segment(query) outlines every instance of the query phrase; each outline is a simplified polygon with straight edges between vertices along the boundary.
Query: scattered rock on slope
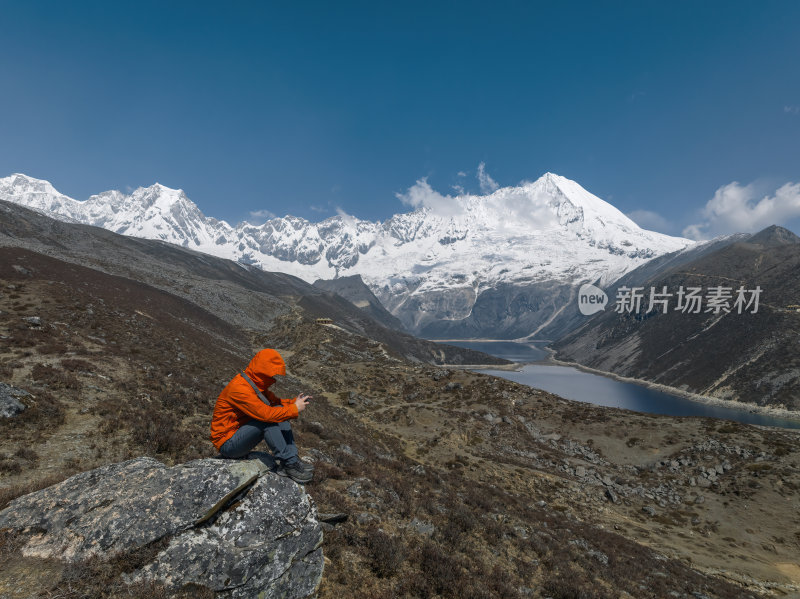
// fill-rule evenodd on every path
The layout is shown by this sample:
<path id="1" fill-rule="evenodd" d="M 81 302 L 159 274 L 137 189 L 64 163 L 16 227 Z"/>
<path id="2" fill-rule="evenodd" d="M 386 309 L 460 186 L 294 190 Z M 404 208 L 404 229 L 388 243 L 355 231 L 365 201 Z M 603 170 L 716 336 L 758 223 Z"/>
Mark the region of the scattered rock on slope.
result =
<path id="1" fill-rule="evenodd" d="M 9 418 L 15 416 L 23 411 L 26 407 L 19 399 L 29 395 L 28 393 L 5 383 L 0 382 L 0 417 L 5 418 Z"/>

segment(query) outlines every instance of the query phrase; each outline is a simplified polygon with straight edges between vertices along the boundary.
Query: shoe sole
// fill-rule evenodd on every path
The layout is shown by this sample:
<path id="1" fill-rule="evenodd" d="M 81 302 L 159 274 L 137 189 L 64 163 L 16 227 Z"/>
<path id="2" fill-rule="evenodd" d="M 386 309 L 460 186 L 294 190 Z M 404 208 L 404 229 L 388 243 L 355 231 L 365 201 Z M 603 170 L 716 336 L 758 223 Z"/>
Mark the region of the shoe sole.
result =
<path id="1" fill-rule="evenodd" d="M 308 478 L 304 478 L 294 477 L 289 474 L 282 469 L 278 469 L 276 472 L 277 475 L 284 477 L 289 478 L 295 482 L 303 484 L 310 482 L 313 478 L 313 476 L 309 476 Z"/>

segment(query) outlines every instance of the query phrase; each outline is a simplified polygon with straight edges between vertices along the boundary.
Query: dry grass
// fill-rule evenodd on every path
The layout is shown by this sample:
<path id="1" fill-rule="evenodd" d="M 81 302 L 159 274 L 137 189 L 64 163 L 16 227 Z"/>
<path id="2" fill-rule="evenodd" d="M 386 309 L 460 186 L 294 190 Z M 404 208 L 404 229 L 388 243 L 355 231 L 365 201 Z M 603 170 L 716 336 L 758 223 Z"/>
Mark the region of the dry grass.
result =
<path id="1" fill-rule="evenodd" d="M 517 597 L 604 598 L 624 595 L 658 597 L 697 592 L 720 598 L 748 596 L 731 583 L 699 574 L 677 560 L 665 560 L 638 543 L 574 517 L 579 508 L 562 502 L 565 485 L 544 477 L 537 478 L 536 498 L 525 483 L 537 473 L 508 450 L 530 448 L 529 436 L 516 420 L 510 396 L 515 387 L 467 374 L 432 378 L 433 369 L 387 359 L 372 342 L 305 322 L 294 313 L 282 318 L 274 330 L 252 334 L 234 329 L 181 300 L 132 282 L 75 267 L 63 270 L 44 260 L 31 266 L 38 275 L 28 279 L 0 268 L 0 287 L 14 284 L 14 293 L 0 296 L 0 332 L 13 340 L 9 350 L 0 350 L 0 376 L 34 394 L 27 410 L 11 423 L 0 423 L 0 469 L 15 470 L 0 490 L 0 509 L 16 496 L 41 488 L 81 470 L 143 454 L 171 463 L 216 454 L 207 437 L 210 415 L 218 392 L 259 347 L 290 348 L 289 371 L 305 379 L 286 378 L 277 392 L 286 397 L 303 390 L 315 395 L 311 407 L 294 426 L 301 453 L 316 457 L 316 479 L 306 487 L 322 512 L 345 512 L 350 518 L 325 533 L 323 548 L 328 560 L 319 598 L 360 597 L 513 598 Z M 209 597 L 207 590 L 194 588 L 170 594 L 161 586 L 123 586 L 120 575 L 145 564 L 156 545 L 139 552 L 69 567 L 38 598 Z M 562 427 L 577 427 L 589 422 L 606 426 L 607 414 L 593 407 L 559 404 L 557 399 L 524 397 L 531 420 L 537 409 L 548 413 Z M 497 436 L 482 417 L 487 410 L 512 422 Z M 556 445 L 536 445 L 540 459 L 560 462 L 565 454 Z M 636 450 L 647 433 L 630 428 L 618 444 Z M 52 445 L 77 435 L 81 441 L 60 455 Z M 43 325 L 35 329 L 20 323 L 21 317 L 40 315 Z M 371 403 L 346 408 L 350 390 Z M 477 476 L 497 463 L 497 476 Z M 13 555 L 16 541 L 9 537 L 3 543 Z M 439 428 L 435 418 L 443 418 L 448 426 Z M 449 381 L 462 386 L 444 390 Z M 422 406 L 432 412 L 427 423 Z"/>

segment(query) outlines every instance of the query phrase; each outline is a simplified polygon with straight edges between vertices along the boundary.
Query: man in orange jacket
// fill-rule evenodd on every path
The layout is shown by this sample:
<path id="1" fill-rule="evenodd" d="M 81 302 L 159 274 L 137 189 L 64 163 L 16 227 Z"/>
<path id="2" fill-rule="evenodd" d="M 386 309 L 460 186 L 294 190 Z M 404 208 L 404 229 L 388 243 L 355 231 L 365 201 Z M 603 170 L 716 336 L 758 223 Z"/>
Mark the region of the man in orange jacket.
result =
<path id="1" fill-rule="evenodd" d="M 224 458 L 239 458 L 245 456 L 263 439 L 280 465 L 279 473 L 302 483 L 310 481 L 313 475 L 313 467 L 300 460 L 289 420 L 296 418 L 306 407 L 311 397 L 301 393 L 297 398 L 281 399 L 268 389 L 275 381 L 275 376 L 284 376 L 286 372 L 285 362 L 275 349 L 263 349 L 256 354 L 245 370 L 235 376 L 218 396 L 214 410 L 211 425 L 211 441 Z"/>

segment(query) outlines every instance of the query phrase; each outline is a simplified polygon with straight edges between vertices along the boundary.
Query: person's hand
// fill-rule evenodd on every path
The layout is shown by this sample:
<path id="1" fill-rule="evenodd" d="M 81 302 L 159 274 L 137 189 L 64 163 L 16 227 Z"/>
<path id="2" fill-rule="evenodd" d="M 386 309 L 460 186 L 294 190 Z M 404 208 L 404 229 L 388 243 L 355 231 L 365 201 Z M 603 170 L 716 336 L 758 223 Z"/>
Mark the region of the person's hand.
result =
<path id="1" fill-rule="evenodd" d="M 308 395 L 301 393 L 297 398 L 294 403 L 298 410 L 298 412 L 302 412 L 306 408 L 309 401 L 312 397 Z"/>

